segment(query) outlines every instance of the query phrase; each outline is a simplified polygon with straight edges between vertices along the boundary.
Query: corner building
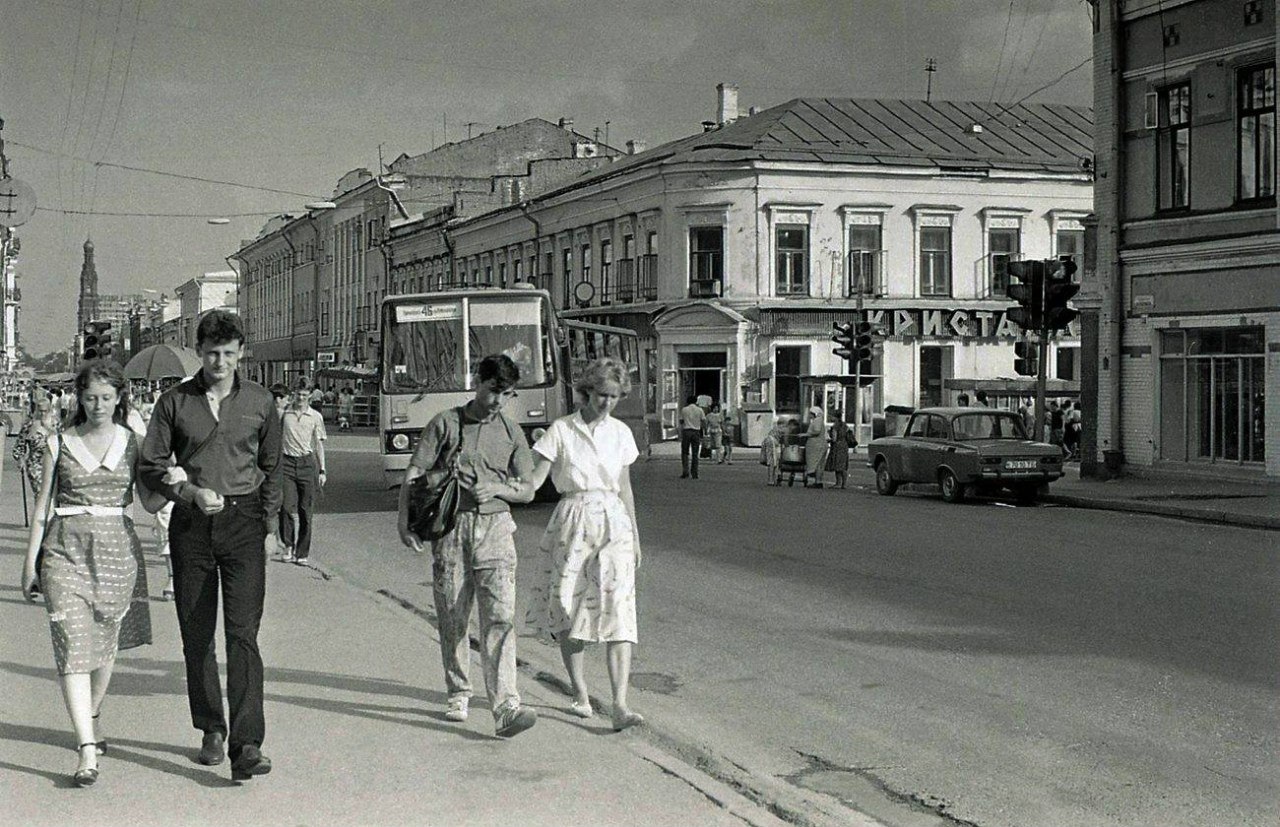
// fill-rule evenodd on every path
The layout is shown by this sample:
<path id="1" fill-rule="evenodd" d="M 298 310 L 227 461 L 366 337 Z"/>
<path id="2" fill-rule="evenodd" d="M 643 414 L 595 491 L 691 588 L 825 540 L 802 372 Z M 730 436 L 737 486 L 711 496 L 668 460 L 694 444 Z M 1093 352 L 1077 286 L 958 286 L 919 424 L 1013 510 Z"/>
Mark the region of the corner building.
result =
<path id="1" fill-rule="evenodd" d="M 1081 255 L 1084 242 L 1083 220 L 1092 210 L 1092 115 L 1088 109 L 1048 105 L 1005 107 L 990 104 L 883 100 L 797 99 L 746 117 L 736 117 L 736 91 L 720 88 L 720 123 L 688 138 L 624 156 L 598 171 L 510 207 L 448 224 L 444 275 L 427 285 L 533 283 L 550 291 L 564 316 L 635 329 L 642 338 L 644 392 L 655 438 L 675 437 L 682 400 L 701 393 L 725 404 L 795 416 L 820 399 L 833 414 L 853 416 L 846 362 L 832 354 L 832 323 L 852 321 L 861 302 L 863 316 L 884 326 L 889 335 L 875 350 L 875 383 L 862 390 L 860 443 L 872 437 L 872 422 L 887 405 L 938 405 L 985 380 L 1012 380 L 1016 328 L 1005 319 L 1006 264 L 1013 259 Z M 1049 375 L 1077 384 L 1079 340 L 1073 333 L 1055 343 Z M 403 227 L 392 243 L 412 244 L 412 227 Z"/>
<path id="2" fill-rule="evenodd" d="M 1203 471 L 1262 479 L 1280 477 L 1280 399 L 1275 398 L 1280 371 L 1280 221 L 1276 200 L 1276 24 L 1274 0 L 1099 0 L 1095 24 L 1095 98 L 1097 106 L 1099 335 L 1097 366 L 1099 409 L 1097 441 L 1100 457 L 1112 466 Z"/>

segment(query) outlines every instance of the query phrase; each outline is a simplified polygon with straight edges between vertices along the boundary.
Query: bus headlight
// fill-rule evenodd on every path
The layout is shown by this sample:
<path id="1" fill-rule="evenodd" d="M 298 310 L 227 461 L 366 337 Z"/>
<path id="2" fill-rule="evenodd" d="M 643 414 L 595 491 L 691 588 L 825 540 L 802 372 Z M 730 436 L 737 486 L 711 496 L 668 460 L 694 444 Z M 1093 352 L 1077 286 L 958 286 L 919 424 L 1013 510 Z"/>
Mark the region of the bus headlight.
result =
<path id="1" fill-rule="evenodd" d="M 408 435 L 404 433 L 397 433 L 392 436 L 390 441 L 392 449 L 399 451 L 404 451 L 408 450 L 410 444 L 410 440 Z"/>
<path id="2" fill-rule="evenodd" d="M 537 427 L 531 431 L 531 435 L 534 442 L 542 438 L 542 436 L 546 433 L 546 429 L 541 427 Z"/>

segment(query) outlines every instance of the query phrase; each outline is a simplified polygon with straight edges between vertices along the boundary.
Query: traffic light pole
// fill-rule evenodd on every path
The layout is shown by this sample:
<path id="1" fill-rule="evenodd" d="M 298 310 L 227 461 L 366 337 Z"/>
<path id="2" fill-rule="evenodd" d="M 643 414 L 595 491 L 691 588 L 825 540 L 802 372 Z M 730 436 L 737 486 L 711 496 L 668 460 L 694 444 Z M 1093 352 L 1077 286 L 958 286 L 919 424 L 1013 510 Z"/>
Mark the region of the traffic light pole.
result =
<path id="1" fill-rule="evenodd" d="M 1046 416 L 1047 376 L 1047 363 L 1049 330 L 1041 329 L 1039 337 L 1038 348 L 1038 358 L 1035 407 L 1034 438 L 1036 442 L 1043 442 Z"/>
<path id="2" fill-rule="evenodd" d="M 855 444 L 859 441 L 860 433 L 860 419 L 861 375 L 862 359 L 855 359 L 855 385 L 853 397 L 853 435 Z M 864 303 L 862 285 L 862 271 L 859 267 L 855 289 L 855 315 L 858 323 L 863 322 Z M 851 258 L 846 257 L 851 270 Z"/>

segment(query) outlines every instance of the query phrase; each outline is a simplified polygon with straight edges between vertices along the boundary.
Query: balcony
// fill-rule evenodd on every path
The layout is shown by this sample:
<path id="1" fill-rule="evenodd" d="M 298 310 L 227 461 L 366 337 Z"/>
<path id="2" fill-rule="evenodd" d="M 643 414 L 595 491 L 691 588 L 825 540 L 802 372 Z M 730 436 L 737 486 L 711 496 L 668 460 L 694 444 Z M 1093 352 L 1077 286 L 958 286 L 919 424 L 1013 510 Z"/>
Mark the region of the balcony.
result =
<path id="1" fill-rule="evenodd" d="M 647 254 L 639 257 L 636 279 L 636 301 L 654 301 L 658 299 L 657 284 L 657 254 Z"/>
<path id="2" fill-rule="evenodd" d="M 848 275 L 847 296 L 852 297 L 860 296 L 867 297 L 880 297 L 886 295 L 885 278 L 885 250 L 851 250 L 848 256 Z"/>
<path id="3" fill-rule="evenodd" d="M 612 266 L 611 280 L 600 288 L 592 303 L 601 305 L 622 304 L 656 300 L 656 253 L 633 258 L 617 260 Z"/>
<path id="4" fill-rule="evenodd" d="M 1021 254 L 1014 252 L 991 252 L 974 262 L 974 296 L 980 299 L 1002 299 L 1006 297 L 1010 280 L 1008 270 L 1008 263 L 1021 260 Z"/>

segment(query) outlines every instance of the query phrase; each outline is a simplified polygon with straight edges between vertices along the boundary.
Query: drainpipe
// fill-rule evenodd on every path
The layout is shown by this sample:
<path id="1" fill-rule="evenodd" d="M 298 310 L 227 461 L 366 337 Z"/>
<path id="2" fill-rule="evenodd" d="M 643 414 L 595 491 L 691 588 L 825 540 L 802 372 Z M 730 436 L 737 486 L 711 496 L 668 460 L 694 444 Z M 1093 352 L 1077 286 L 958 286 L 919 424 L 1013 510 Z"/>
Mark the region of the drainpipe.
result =
<path id="1" fill-rule="evenodd" d="M 1122 405 L 1123 328 L 1125 320 L 1125 288 L 1120 253 L 1122 234 L 1121 228 L 1124 179 L 1124 118 L 1117 116 L 1113 117 L 1112 140 L 1114 144 L 1112 158 L 1113 196 L 1111 206 L 1113 223 L 1109 230 L 1112 234 L 1111 267 L 1110 322 L 1107 333 L 1108 355 L 1110 362 L 1108 373 L 1109 407 L 1108 449 L 1103 452 L 1105 469 L 1109 472 L 1117 472 L 1124 463 L 1123 450 Z M 1111 58 L 1110 77 L 1114 113 L 1124 112 L 1123 57 L 1120 3 L 1113 0 L 1106 4 L 1109 16 L 1106 24 L 1109 28 L 1108 44 Z"/>
<path id="2" fill-rule="evenodd" d="M 540 221 L 533 216 L 529 209 L 529 202 L 526 200 L 518 203 L 517 205 L 523 216 L 533 224 L 535 233 L 534 241 L 535 259 L 535 269 L 541 259 L 540 241 L 542 233 Z M 532 273 L 528 276 L 532 282 L 537 274 L 536 273 Z"/>

